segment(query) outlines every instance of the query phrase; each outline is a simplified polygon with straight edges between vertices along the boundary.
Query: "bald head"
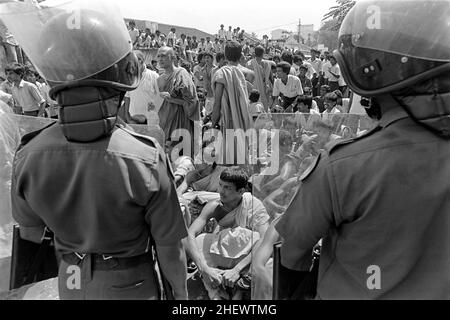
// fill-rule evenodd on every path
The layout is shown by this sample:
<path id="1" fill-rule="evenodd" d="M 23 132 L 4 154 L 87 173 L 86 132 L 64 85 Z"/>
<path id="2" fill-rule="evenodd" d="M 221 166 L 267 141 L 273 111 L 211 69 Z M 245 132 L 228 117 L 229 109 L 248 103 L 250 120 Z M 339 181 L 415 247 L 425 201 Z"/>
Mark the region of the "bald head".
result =
<path id="1" fill-rule="evenodd" d="M 172 68 L 174 64 L 175 54 L 174 50 L 170 47 L 162 47 L 158 49 L 157 58 L 159 64 L 161 68 L 165 69 L 170 68 Z"/>

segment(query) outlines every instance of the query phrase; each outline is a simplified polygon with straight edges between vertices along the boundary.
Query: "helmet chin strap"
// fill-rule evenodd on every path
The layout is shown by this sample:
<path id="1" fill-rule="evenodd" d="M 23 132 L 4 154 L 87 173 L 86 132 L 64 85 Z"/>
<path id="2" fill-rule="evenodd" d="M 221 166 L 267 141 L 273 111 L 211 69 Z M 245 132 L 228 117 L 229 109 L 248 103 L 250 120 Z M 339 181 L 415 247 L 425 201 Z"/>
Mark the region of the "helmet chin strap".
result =
<path id="1" fill-rule="evenodd" d="M 74 142 L 90 142 L 111 134 L 117 121 L 117 114 L 125 93 L 111 88 L 82 86 L 83 87 L 73 87 L 56 93 L 57 100 L 60 105 L 59 119 L 59 123 L 67 140 Z"/>

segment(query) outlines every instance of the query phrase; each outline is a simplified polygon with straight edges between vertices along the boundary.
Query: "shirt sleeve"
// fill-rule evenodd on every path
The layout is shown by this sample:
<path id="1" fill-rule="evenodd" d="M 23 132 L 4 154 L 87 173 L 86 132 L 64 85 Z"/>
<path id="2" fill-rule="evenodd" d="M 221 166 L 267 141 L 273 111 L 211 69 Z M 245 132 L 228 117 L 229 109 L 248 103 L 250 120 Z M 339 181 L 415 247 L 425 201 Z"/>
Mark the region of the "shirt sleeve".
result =
<path id="1" fill-rule="evenodd" d="M 160 158 L 154 177 L 153 185 L 154 189 L 146 208 L 146 214 L 145 218 L 150 227 L 151 234 L 156 244 L 164 246 L 175 244 L 187 236 L 187 230 L 179 202 L 175 187 L 173 183 L 173 175 L 170 169 L 164 161 Z"/>
<path id="2" fill-rule="evenodd" d="M 330 185 L 330 175 L 327 168 L 328 161 L 323 161 L 323 156 L 311 174 L 302 181 L 302 185 L 297 192 L 285 213 L 275 228 L 283 239 L 281 251 L 281 261 L 283 265 L 290 269 L 301 271 L 308 271 L 311 265 L 311 254 L 314 246 L 327 232 L 332 225 L 335 225 L 334 210 L 335 206 L 332 199 L 332 189 Z"/>
<path id="3" fill-rule="evenodd" d="M 45 102 L 45 100 L 42 96 L 39 90 L 36 85 L 32 84 L 28 86 L 28 90 L 31 95 L 36 102 L 40 104 L 44 102 Z"/>
<path id="4" fill-rule="evenodd" d="M 20 174 L 20 164 L 19 166 L 15 160 L 15 165 L 12 178 L 11 192 L 11 196 L 12 214 L 13 218 L 20 226 L 27 227 L 37 227 L 45 225 L 43 221 L 34 211 L 29 205 L 27 201 L 23 192 L 23 186 L 21 182 L 22 180 Z"/>
<path id="5" fill-rule="evenodd" d="M 303 95 L 303 90 L 302 85 L 300 79 L 296 78 L 299 81 L 296 81 L 296 95 Z"/>
<path id="6" fill-rule="evenodd" d="M 273 87 L 273 92 L 272 96 L 279 96 L 280 92 L 279 86 L 279 82 L 280 81 L 276 80 Z"/>

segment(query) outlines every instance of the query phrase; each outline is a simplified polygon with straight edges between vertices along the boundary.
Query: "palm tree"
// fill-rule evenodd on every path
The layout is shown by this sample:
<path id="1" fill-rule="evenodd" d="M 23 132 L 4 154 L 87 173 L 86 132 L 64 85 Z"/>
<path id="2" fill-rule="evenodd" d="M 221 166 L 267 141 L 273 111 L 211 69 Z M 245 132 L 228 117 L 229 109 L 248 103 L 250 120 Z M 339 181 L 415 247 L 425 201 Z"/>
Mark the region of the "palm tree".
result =
<path id="1" fill-rule="evenodd" d="M 336 1 L 338 5 L 334 6 L 330 8 L 328 13 L 324 15 L 322 21 L 326 20 L 331 19 L 333 22 L 326 25 L 326 29 L 330 31 L 338 31 L 341 25 L 343 20 L 352 7 L 355 5 L 355 1 L 351 0 L 336 0 Z"/>

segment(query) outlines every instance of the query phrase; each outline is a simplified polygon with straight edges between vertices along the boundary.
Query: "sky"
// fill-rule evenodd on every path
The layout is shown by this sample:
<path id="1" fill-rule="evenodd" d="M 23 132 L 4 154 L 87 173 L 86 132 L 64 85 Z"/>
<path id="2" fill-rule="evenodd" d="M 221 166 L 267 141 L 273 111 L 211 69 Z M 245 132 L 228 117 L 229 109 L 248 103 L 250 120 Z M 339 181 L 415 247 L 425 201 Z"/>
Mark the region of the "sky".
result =
<path id="1" fill-rule="evenodd" d="M 254 32 L 260 37 L 265 34 L 269 35 L 272 30 L 280 28 L 295 32 L 300 18 L 302 24 L 314 24 L 314 29 L 318 30 L 324 14 L 328 12 L 330 7 L 336 5 L 336 0 L 190 0 L 155 1 L 141 0 L 115 0 L 119 5 L 123 14 L 129 13 L 146 18 L 151 21 L 188 27 L 193 27 L 212 34 L 217 33 L 220 24 L 224 24 L 226 29 L 230 26 L 239 27 L 249 33 Z"/>

